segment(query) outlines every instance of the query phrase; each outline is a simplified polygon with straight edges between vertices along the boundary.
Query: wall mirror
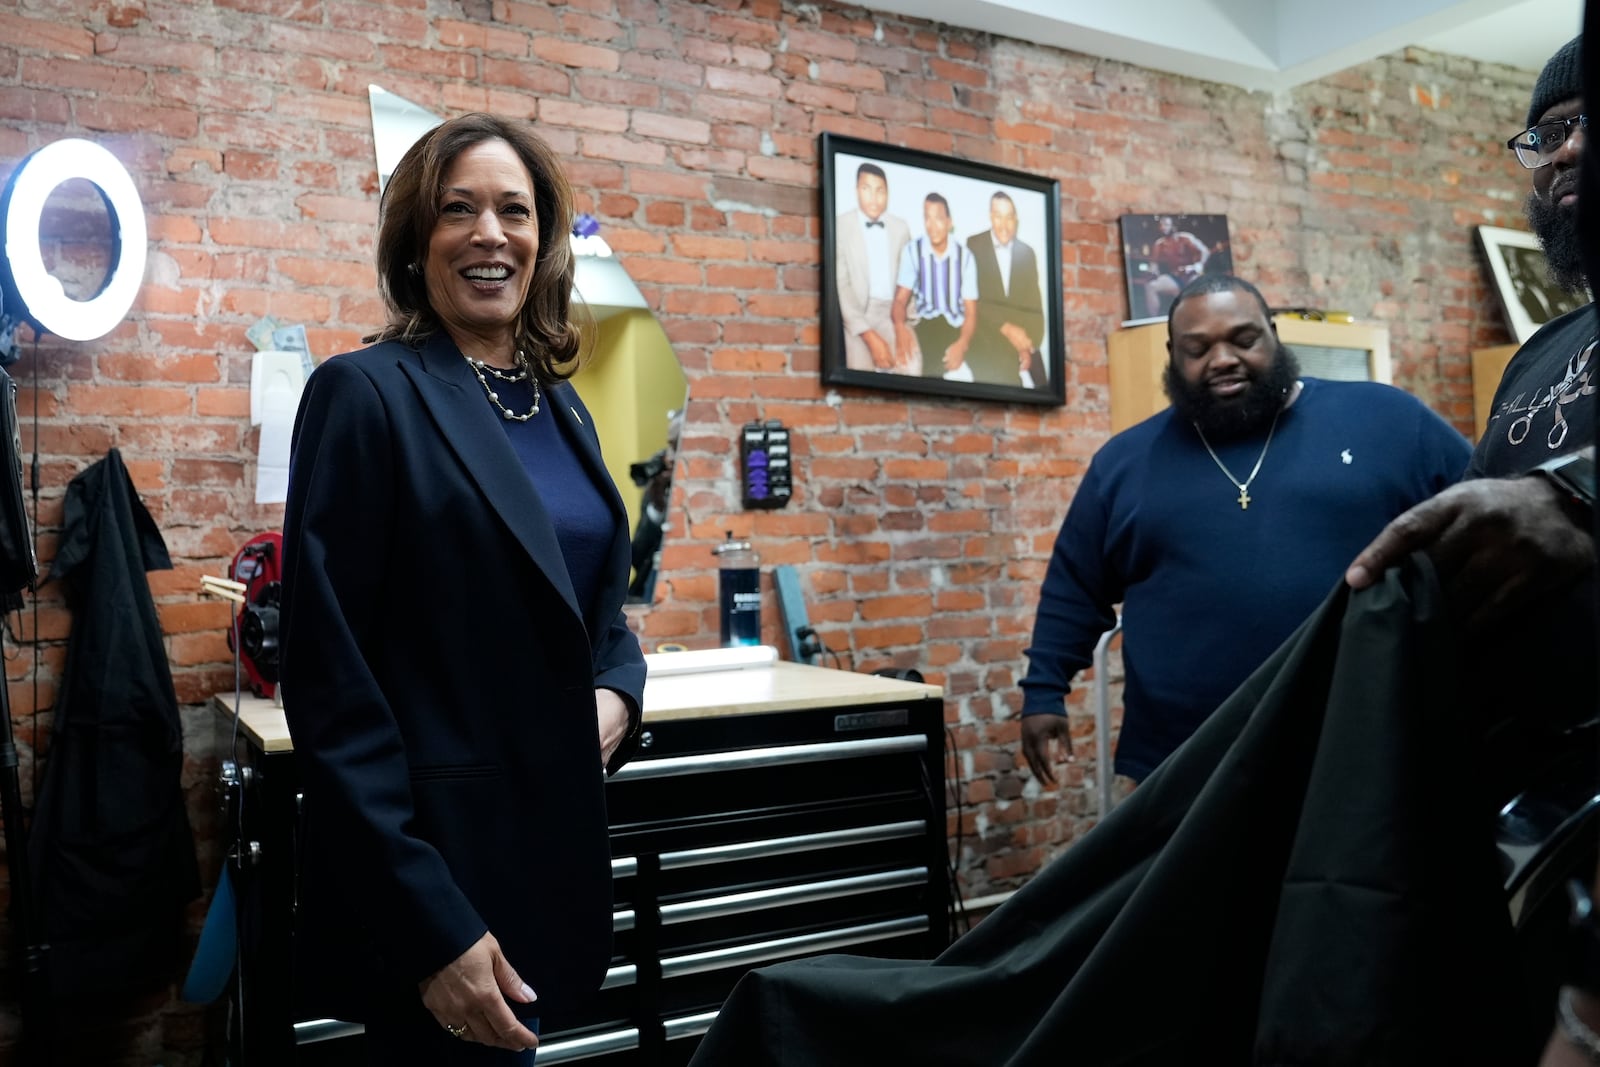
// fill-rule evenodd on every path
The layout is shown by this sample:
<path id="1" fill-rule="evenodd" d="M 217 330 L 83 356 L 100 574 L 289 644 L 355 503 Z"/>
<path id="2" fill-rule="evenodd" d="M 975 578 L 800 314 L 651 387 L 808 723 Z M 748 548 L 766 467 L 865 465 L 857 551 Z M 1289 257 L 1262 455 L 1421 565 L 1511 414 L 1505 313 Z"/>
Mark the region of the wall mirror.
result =
<path id="1" fill-rule="evenodd" d="M 673 527 L 667 511 L 678 436 L 687 395 L 687 381 L 662 327 L 646 304 L 640 291 L 599 234 L 571 237 L 577 262 L 574 292 L 589 307 L 596 324 L 592 354 L 572 382 L 595 419 L 607 465 L 627 507 L 634 548 L 634 568 L 628 601 L 649 604 L 653 598 L 663 531 Z M 443 119 L 415 103 L 374 85 L 368 87 L 380 192 L 405 150 Z"/>
<path id="2" fill-rule="evenodd" d="M 81 303 L 89 301 L 103 290 L 117 258 L 117 240 L 113 220 L 98 189 L 86 179 L 74 178 L 60 183 L 46 198 L 39 231 L 50 239 L 40 241 L 39 248 L 47 270 L 60 284 L 67 299 Z"/>

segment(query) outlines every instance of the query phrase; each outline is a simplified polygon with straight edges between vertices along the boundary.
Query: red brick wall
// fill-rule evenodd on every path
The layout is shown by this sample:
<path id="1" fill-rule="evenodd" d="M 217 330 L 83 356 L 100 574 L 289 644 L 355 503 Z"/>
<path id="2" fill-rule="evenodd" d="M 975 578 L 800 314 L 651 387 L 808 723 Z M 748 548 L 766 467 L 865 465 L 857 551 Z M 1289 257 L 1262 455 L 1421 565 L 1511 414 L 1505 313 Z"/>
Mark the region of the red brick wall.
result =
<path id="1" fill-rule="evenodd" d="M 1389 56 L 1287 94 L 1253 94 L 1004 39 L 834 6 L 761 0 L 575 0 L 569 2 L 378 0 L 0 0 L 0 175 L 31 150 L 66 135 L 96 139 L 126 162 L 147 202 L 152 262 L 130 318 L 108 338 L 76 345 L 46 338 L 17 365 L 26 412 L 38 397 L 43 484 L 38 518 L 44 557 L 52 556 L 65 482 L 112 445 L 121 449 L 178 565 L 152 577 L 181 699 L 196 703 L 229 685 L 223 605 L 196 597 L 200 573 L 220 573 L 243 540 L 280 522 L 281 508 L 255 506 L 245 329 L 262 314 L 305 323 L 318 357 L 352 347 L 380 318 L 370 265 L 377 192 L 365 86 L 374 82 L 440 113 L 482 108 L 536 119 L 666 328 L 692 384 L 665 566 L 666 601 L 640 618 L 643 639 L 715 640 L 715 584 L 709 547 L 729 528 L 753 538 L 766 563 L 798 566 L 813 623 L 847 669 L 914 665 L 945 686 L 967 804 L 960 878 L 969 895 L 1011 887 L 1093 823 L 1093 798 L 1076 768 L 1062 791 L 1044 793 L 1013 765 L 1021 656 L 1049 546 L 1079 476 L 1108 430 L 1105 336 L 1124 316 L 1116 222 L 1121 213 L 1188 209 L 1229 215 L 1238 267 L 1277 302 L 1342 308 L 1391 326 L 1397 381 L 1470 430 L 1469 349 L 1506 340 L 1470 236 L 1475 223 L 1518 224 L 1525 178 L 1500 146 L 1524 111 L 1532 75 L 1422 52 Z M 827 130 L 1018 168 L 1061 180 L 1068 405 L 1049 410 L 821 388 L 818 378 L 818 133 Z M 83 1063 L 198 1064 L 199 1019 L 158 996 L 121 1011 L 121 1025 L 74 1026 Z M 778 417 L 794 429 L 798 495 L 786 511 L 740 512 L 730 445 L 743 421 Z M 70 620 L 54 587 L 39 594 L 40 669 L 27 653 L 7 661 L 13 712 L 27 748 L 36 684 L 45 729 Z M 188 709 L 189 786 L 207 872 L 219 863 L 210 781 L 216 755 L 205 709 Z M 15 622 L 32 640 L 33 616 Z"/>

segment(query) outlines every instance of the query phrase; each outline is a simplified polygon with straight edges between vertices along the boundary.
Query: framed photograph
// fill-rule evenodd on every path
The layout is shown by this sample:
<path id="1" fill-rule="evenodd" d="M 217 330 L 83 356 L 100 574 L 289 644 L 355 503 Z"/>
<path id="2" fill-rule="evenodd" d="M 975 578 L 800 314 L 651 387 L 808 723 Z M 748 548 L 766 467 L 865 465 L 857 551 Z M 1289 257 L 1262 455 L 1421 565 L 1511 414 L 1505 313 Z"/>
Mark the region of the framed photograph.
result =
<path id="1" fill-rule="evenodd" d="M 1550 278 L 1543 250 L 1534 234 L 1507 228 L 1479 225 L 1477 235 L 1487 260 L 1494 285 L 1511 331 L 1518 344 L 1524 343 L 1546 322 L 1588 303 L 1586 296 L 1564 290 Z"/>
<path id="2" fill-rule="evenodd" d="M 1123 215 L 1120 222 L 1129 313 L 1125 326 L 1165 320 L 1171 304 L 1183 287 L 1204 273 L 1232 274 L 1233 266 L 1227 216 L 1172 213 Z"/>
<path id="3" fill-rule="evenodd" d="M 825 133 L 820 138 L 822 162 L 822 381 L 929 395 L 1051 405 L 1063 405 L 1065 352 L 1061 323 L 1061 249 L 1058 182 L 1006 169 Z"/>

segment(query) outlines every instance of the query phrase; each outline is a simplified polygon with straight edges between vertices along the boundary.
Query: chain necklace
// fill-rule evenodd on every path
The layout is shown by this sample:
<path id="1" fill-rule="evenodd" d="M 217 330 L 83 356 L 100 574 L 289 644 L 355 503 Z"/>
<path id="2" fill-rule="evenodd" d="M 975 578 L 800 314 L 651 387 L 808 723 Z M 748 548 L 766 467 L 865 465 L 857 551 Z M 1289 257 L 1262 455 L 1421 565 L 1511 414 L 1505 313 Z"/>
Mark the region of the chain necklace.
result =
<path id="1" fill-rule="evenodd" d="M 515 369 L 510 371 L 490 365 L 481 360 L 465 357 L 493 405 L 505 420 L 526 422 L 539 412 L 541 396 L 538 381 L 531 373 L 525 356 L 520 349 L 515 354 Z M 531 384 L 534 396 L 531 409 L 523 414 L 514 413 L 502 403 L 494 387 L 490 385 L 489 377 L 508 383 L 527 381 Z"/>
<path id="2" fill-rule="evenodd" d="M 1228 479 L 1239 491 L 1238 502 L 1241 510 L 1247 510 L 1251 500 L 1247 490 L 1258 475 L 1270 445 L 1277 421 L 1283 410 L 1281 405 L 1273 418 L 1266 441 L 1248 477 L 1242 482 L 1238 481 L 1220 459 L 1201 431 L 1197 423 L 1192 424 L 1211 458 Z"/>

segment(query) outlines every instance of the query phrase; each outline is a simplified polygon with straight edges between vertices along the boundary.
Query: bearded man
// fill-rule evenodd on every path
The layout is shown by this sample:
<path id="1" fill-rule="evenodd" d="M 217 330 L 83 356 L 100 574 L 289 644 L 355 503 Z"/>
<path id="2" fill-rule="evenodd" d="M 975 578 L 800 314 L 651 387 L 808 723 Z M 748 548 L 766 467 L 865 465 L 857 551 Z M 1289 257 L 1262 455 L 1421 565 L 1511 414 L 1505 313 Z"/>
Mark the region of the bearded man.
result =
<path id="1" fill-rule="evenodd" d="M 1593 459 L 1597 322 L 1592 301 L 1546 324 L 1521 347 L 1506 367 L 1464 483 L 1408 512 L 1385 528 L 1348 568 L 1347 581 L 1356 589 L 1366 588 L 1409 553 L 1423 549 L 1430 554 L 1459 614 L 1481 633 L 1528 612 L 1543 620 L 1565 616 L 1572 624 L 1559 627 L 1568 649 L 1552 648 L 1550 637 L 1522 624 L 1509 629 L 1542 645 L 1536 660 L 1546 663 L 1593 661 L 1593 627 L 1588 621 L 1586 581 L 1594 571 L 1596 552 L 1591 524 L 1595 490 Z M 1506 144 L 1531 177 L 1526 214 L 1544 250 L 1552 280 L 1575 294 L 1588 294 L 1578 206 L 1587 122 L 1584 107 L 1581 35 L 1552 56 L 1536 81 L 1524 129 Z"/>
<path id="2" fill-rule="evenodd" d="M 1471 448 L 1461 435 L 1412 396 L 1386 385 L 1302 379 L 1292 353 L 1279 341 L 1266 300 L 1253 285 L 1230 275 L 1205 275 L 1182 290 L 1170 308 L 1166 387 L 1172 407 L 1113 437 L 1094 457 L 1066 514 L 1044 579 L 1022 691 L 1022 753 L 1038 778 L 1052 784 L 1052 741 L 1071 751 L 1064 702 L 1075 674 L 1090 664 L 1094 647 L 1123 605 L 1124 715 L 1115 757 L 1117 775 L 1140 781 L 1185 740 L 1330 592 L 1357 551 L 1392 519 L 1454 483 L 1466 468 Z"/>
<path id="3" fill-rule="evenodd" d="M 1591 370 L 1596 341 L 1596 317 L 1589 304 L 1547 323 L 1519 350 L 1505 371 L 1472 465 L 1474 475 L 1499 476 L 1520 474 L 1594 440 Z M 1587 291 L 1577 213 L 1581 153 L 1587 125 L 1580 76 L 1581 38 L 1576 38 L 1551 59 L 1539 81 L 1527 116 L 1528 128 L 1508 142 L 1520 163 L 1530 171 L 1531 187 L 1525 204 L 1527 217 L 1544 250 L 1551 280 L 1562 289 L 1580 295 Z"/>
<path id="4" fill-rule="evenodd" d="M 1475 671 L 1471 688 L 1482 709 L 1465 709 L 1488 723 L 1499 751 L 1514 753 L 1499 775 L 1514 786 L 1562 780 L 1581 795 L 1593 795 L 1592 768 L 1582 763 L 1561 765 L 1562 755 L 1593 754 L 1594 740 L 1580 723 L 1594 714 L 1596 523 L 1594 470 L 1596 317 L 1593 302 L 1547 323 L 1520 348 L 1504 372 L 1466 480 L 1391 522 L 1353 562 L 1345 578 L 1355 590 L 1371 586 L 1387 569 L 1417 550 L 1427 551 L 1452 605 L 1483 661 L 1500 668 Z M 1587 140 L 1582 37 L 1569 41 L 1548 60 L 1535 85 L 1523 130 L 1506 143 L 1532 180 L 1525 210 L 1557 284 L 1585 297 L 1600 255 L 1594 219 L 1579 220 L 1579 196 L 1596 198 L 1595 155 Z M 1535 919 L 1518 933 L 1534 1020 L 1547 1021 L 1556 1002 L 1558 1026 L 1541 1062 L 1548 1067 L 1600 1063 L 1600 973 L 1592 964 L 1594 923 L 1576 920 L 1591 904 L 1578 901 L 1568 943 L 1558 936 L 1562 927 Z M 1600 24 L 1600 9 L 1591 4 L 1585 25 Z M 1587 95 L 1593 95 L 1600 73 L 1590 68 Z M 1591 893 L 1600 893 L 1600 874 Z"/>

